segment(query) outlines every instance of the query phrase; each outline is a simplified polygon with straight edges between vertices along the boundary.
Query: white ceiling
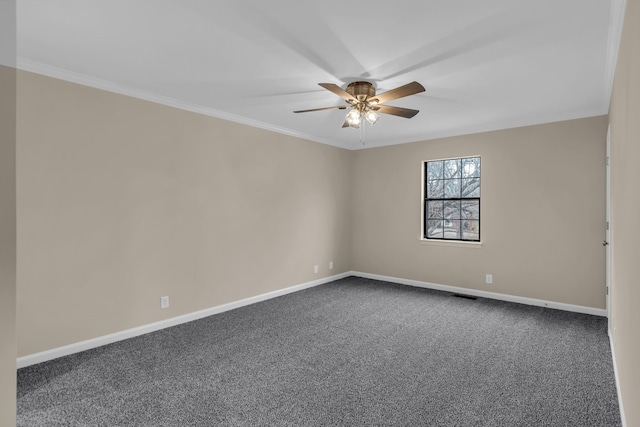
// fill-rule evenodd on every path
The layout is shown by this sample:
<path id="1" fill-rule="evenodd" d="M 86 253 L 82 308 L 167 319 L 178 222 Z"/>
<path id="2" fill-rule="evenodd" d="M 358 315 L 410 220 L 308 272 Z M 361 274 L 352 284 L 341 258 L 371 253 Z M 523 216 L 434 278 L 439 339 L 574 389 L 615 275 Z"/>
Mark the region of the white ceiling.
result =
<path id="1" fill-rule="evenodd" d="M 341 109 L 293 115 L 292 110 L 342 105 L 344 101 L 316 84 L 322 82 L 342 85 L 358 80 L 374 82 L 379 93 L 416 80 L 427 88 L 425 93 L 391 101 L 389 105 L 421 110 L 412 120 L 383 114 L 376 125 L 365 128 L 365 148 L 603 114 L 607 113 L 624 2 L 619 0 L 408 0 L 388 1 L 212 0 L 17 0 L 18 67 L 32 71 L 350 149 L 361 148 L 359 130 L 341 127 L 346 112 Z"/>

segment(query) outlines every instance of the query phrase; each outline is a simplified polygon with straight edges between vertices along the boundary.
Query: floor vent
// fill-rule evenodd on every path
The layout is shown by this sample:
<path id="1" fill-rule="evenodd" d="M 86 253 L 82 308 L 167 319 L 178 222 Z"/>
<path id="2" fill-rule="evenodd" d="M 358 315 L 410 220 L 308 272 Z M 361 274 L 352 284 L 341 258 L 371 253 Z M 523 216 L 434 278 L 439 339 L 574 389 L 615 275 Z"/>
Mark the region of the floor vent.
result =
<path id="1" fill-rule="evenodd" d="M 453 294 L 454 297 L 463 298 L 472 300 L 476 300 L 477 298 L 478 297 L 468 295 L 460 294 Z"/>

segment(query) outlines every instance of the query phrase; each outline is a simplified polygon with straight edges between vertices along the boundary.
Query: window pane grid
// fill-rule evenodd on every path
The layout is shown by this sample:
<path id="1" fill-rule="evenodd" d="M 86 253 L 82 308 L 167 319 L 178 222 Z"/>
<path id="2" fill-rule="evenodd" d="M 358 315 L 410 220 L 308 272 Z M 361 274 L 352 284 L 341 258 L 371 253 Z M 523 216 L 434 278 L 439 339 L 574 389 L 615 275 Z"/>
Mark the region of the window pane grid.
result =
<path id="1" fill-rule="evenodd" d="M 425 162 L 424 228 L 424 238 L 431 239 L 449 240 L 480 241 L 480 157 L 464 158 Z"/>

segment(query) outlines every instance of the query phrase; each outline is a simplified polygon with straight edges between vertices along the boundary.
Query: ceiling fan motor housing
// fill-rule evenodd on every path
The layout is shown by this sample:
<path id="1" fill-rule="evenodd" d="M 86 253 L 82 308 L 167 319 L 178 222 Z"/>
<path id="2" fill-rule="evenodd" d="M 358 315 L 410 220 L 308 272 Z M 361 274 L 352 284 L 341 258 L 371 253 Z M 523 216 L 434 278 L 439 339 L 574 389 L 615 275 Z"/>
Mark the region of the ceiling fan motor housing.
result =
<path id="1" fill-rule="evenodd" d="M 360 102 L 365 101 L 369 97 L 373 97 L 375 94 L 375 88 L 372 83 L 364 81 L 357 81 L 349 84 L 346 89 L 346 92 L 350 94 L 356 98 Z"/>

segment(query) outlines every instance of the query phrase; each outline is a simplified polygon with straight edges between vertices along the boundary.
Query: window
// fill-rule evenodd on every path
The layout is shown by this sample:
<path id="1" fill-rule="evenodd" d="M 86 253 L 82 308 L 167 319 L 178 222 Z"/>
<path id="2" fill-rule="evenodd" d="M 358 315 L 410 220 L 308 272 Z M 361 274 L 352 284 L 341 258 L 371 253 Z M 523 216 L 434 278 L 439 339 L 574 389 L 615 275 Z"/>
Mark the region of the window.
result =
<path id="1" fill-rule="evenodd" d="M 423 238 L 428 239 L 480 242 L 480 157 L 463 158 L 429 161 L 424 162 L 424 225 Z"/>

